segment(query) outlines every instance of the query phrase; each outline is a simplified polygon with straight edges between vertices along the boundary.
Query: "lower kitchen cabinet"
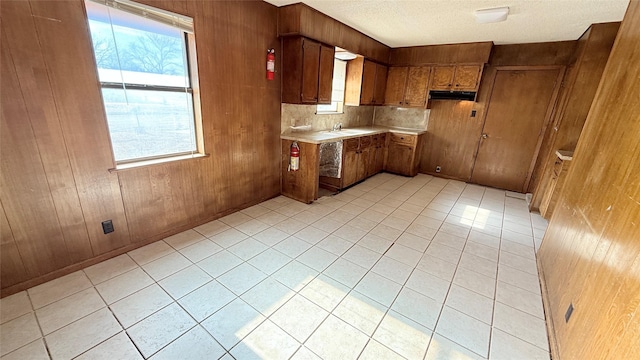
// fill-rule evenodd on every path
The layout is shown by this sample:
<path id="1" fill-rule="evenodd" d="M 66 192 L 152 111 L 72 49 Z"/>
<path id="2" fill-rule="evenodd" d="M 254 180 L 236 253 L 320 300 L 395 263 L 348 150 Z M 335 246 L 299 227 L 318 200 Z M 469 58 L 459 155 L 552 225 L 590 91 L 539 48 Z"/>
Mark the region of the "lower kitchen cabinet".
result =
<path id="1" fill-rule="evenodd" d="M 390 133 L 384 164 L 384 170 L 391 173 L 408 176 L 413 176 L 417 175 L 420 161 L 421 151 L 423 140 L 423 135 L 414 135 Z"/>
<path id="2" fill-rule="evenodd" d="M 319 180 L 319 145 L 310 143 L 301 142 L 297 142 L 300 149 L 299 169 L 296 171 L 291 171 L 289 167 L 290 155 L 290 148 L 293 142 L 292 140 L 282 140 L 282 156 L 281 163 L 282 169 L 281 192 L 284 196 L 306 203 L 310 203 L 318 198 Z"/>
<path id="3" fill-rule="evenodd" d="M 371 176 L 376 174 L 382 172 L 384 167 L 384 156 L 386 148 L 386 140 L 387 136 L 386 132 L 381 134 L 373 135 L 371 140 L 371 144 L 369 150 L 369 158 L 368 163 L 367 176 Z"/>
<path id="4" fill-rule="evenodd" d="M 383 171 L 408 176 L 415 176 L 418 172 L 423 135 L 415 135 L 391 133 L 382 133 L 343 140 L 341 172 L 340 177 L 320 176 L 320 145 L 303 142 L 298 142 L 300 149 L 300 168 L 296 171 L 289 171 L 289 156 L 292 140 L 282 140 L 282 182 L 281 187 L 283 195 L 306 203 L 310 203 L 317 199 L 319 186 L 333 191 L 341 190 Z"/>
<path id="5" fill-rule="evenodd" d="M 370 152 L 371 136 L 364 136 L 364 137 L 348 139 L 343 142 L 343 167 L 342 188 L 347 187 L 366 178 L 368 175 Z"/>

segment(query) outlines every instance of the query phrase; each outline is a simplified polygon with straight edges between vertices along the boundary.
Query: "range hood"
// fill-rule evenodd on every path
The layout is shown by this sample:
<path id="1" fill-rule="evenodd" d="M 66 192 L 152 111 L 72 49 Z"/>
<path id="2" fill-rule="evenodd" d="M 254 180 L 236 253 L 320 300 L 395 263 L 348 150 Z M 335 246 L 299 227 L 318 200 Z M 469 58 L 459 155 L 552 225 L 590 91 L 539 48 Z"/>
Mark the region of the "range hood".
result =
<path id="1" fill-rule="evenodd" d="M 461 91 L 441 91 L 431 90 L 429 93 L 429 100 L 458 100 L 475 101 L 477 92 Z"/>

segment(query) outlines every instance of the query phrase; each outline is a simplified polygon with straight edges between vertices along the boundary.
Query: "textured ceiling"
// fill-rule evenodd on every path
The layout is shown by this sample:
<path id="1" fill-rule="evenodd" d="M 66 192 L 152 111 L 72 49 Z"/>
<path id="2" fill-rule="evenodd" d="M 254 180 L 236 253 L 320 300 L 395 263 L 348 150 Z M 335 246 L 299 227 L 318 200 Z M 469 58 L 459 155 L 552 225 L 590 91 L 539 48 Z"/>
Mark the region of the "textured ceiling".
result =
<path id="1" fill-rule="evenodd" d="M 593 23 L 621 21 L 630 0 L 416 0 L 412 1 L 402 0 L 303 0 L 304 3 L 358 30 L 391 47 L 486 41 L 493 41 L 497 44 L 503 44 L 575 40 Z M 476 24 L 474 16 L 474 10 L 506 6 L 511 9 L 506 22 L 487 24 Z M 300 1 L 280 0 L 266 0 L 270 3 L 279 6 L 295 3 Z"/>

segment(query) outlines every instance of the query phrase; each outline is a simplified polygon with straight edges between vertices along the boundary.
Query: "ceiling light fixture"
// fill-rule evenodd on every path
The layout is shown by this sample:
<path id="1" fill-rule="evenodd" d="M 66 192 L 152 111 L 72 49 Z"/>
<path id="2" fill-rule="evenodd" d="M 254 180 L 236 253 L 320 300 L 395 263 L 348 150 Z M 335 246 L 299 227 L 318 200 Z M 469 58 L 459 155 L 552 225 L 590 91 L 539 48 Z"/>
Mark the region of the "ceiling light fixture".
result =
<path id="1" fill-rule="evenodd" d="M 495 8 L 476 10 L 475 13 L 476 23 L 488 23 L 501 22 L 506 20 L 509 13 L 509 7 L 498 7 L 500 8 Z"/>
<path id="2" fill-rule="evenodd" d="M 335 58 L 339 59 L 340 60 L 344 60 L 346 61 L 355 59 L 358 56 L 355 54 L 351 53 L 347 51 L 336 51 L 335 54 Z"/>

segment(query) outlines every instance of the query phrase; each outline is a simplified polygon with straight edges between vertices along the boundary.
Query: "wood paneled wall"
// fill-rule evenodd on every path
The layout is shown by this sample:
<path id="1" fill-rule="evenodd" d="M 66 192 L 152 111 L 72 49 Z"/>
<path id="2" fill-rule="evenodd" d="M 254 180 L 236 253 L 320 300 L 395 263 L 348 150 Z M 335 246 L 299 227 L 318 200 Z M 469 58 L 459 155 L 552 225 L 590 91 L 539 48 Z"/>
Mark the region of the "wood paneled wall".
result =
<path id="1" fill-rule="evenodd" d="M 554 213 L 539 252 L 539 263 L 546 285 L 547 313 L 556 345 L 553 349 L 558 359 L 640 359 L 640 142 L 640 86 L 640 2 L 632 0 L 619 31 L 578 143 L 559 204 Z M 571 302 L 575 309 L 569 321 L 565 322 L 564 315 Z"/>
<path id="2" fill-rule="evenodd" d="M 302 3 L 291 4 L 278 8 L 278 34 L 282 36 L 301 35 L 329 45 L 341 47 L 349 51 L 366 57 L 373 60 L 386 64 L 389 60 L 389 54 L 390 48 L 384 44 Z"/>
<path id="3" fill-rule="evenodd" d="M 83 2 L 79 0 L 59 1 L 35 1 L 1 1 L 1 28 L 1 139 L 0 210 L 2 295 L 6 295 L 180 231 L 277 195 L 280 189 L 280 79 L 277 71 L 275 81 L 267 81 L 264 72 L 266 49 L 280 47 L 277 35 L 277 8 L 262 1 L 141 1 L 156 7 L 194 17 L 205 148 L 208 157 L 109 173 L 114 163 Z M 104 236 L 100 222 L 113 219 L 115 232 Z"/>
<path id="4" fill-rule="evenodd" d="M 390 65 L 407 66 L 429 64 L 444 64 L 467 63 L 487 63 L 489 59 L 494 42 L 478 42 L 476 43 L 448 44 L 444 45 L 437 45 L 419 46 L 396 48 L 391 49 L 389 63 Z"/>
<path id="5" fill-rule="evenodd" d="M 567 74 L 563 83 L 560 96 L 551 126 L 547 130 L 545 141 L 539 154 L 538 161 L 541 165 L 533 180 L 530 188 L 533 193 L 531 208 L 537 210 L 552 176 L 552 167 L 556 159 L 555 150 L 574 150 L 582 130 L 612 48 L 620 23 L 593 24 L 578 41 L 576 62 L 568 67 Z"/>
<path id="6" fill-rule="evenodd" d="M 442 172 L 437 175 L 464 181 L 470 181 L 473 167 L 482 131 L 485 112 L 491 100 L 490 95 L 497 66 L 513 66 L 528 69 L 532 66 L 567 65 L 572 59 L 578 41 L 565 41 L 534 44 L 502 45 L 493 46 L 489 65 L 485 66 L 476 102 L 454 101 L 432 101 L 428 127 L 427 139 L 424 146 L 420 171 L 429 174 L 435 174 L 435 165 L 442 165 Z M 534 170 L 534 174 L 538 173 L 540 165 L 539 161 Z M 471 117 L 471 110 L 476 110 L 476 117 Z M 393 49 L 391 57 L 394 58 L 394 52 L 398 49 Z"/>
<path id="7" fill-rule="evenodd" d="M 492 66 L 508 66 L 512 65 L 523 66 L 530 65 L 534 66 L 551 65 L 566 65 L 575 62 L 577 41 L 562 41 L 558 42 L 552 42 L 500 45 L 494 45 L 489 62 Z"/>

